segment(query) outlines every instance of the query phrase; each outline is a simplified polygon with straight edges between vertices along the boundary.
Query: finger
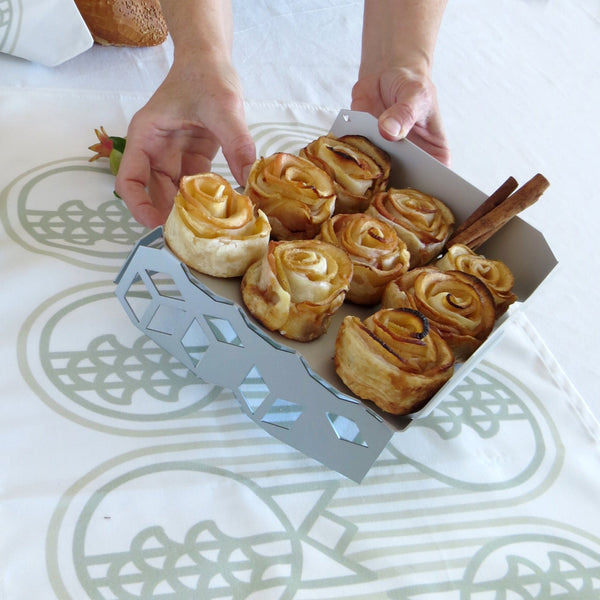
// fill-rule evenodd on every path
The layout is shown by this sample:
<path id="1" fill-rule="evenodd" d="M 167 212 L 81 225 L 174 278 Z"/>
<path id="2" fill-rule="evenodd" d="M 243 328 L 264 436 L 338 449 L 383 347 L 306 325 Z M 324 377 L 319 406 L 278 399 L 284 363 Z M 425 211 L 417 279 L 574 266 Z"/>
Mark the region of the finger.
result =
<path id="1" fill-rule="evenodd" d="M 406 137 L 417 122 L 424 122 L 430 114 L 434 100 L 429 90 L 418 81 L 400 81 L 396 84 L 393 96 L 393 102 L 379 117 L 378 121 L 381 134 L 387 139 L 394 141 Z"/>
<path id="2" fill-rule="evenodd" d="M 451 155 L 448 141 L 443 130 L 439 129 L 436 131 L 429 131 L 416 125 L 407 136 L 407 139 L 424 150 L 429 154 L 448 167 L 451 167 Z"/>
<path id="3" fill-rule="evenodd" d="M 201 128 L 200 132 L 190 133 L 187 137 L 180 136 L 178 148 L 181 159 L 180 176 L 207 172 L 211 170 L 212 161 L 218 152 L 220 145 L 216 137 L 207 130 Z"/>
<path id="4" fill-rule="evenodd" d="M 155 213 L 159 215 L 160 220 L 160 224 L 164 224 L 173 206 L 175 197 L 179 189 L 179 184 L 174 182 L 172 178 L 166 174 L 157 171 L 153 171 L 148 189 L 149 195 L 153 202 Z"/>
<path id="5" fill-rule="evenodd" d="M 254 142 L 250 135 L 246 134 L 238 137 L 227 143 L 223 143 L 223 153 L 237 182 L 242 186 L 245 186 L 251 169 L 256 159 L 256 150 Z"/>
<path id="6" fill-rule="evenodd" d="M 422 111 L 417 99 L 408 97 L 402 99 L 384 111 L 379 117 L 378 122 L 381 135 L 388 140 L 395 141 L 405 138 L 422 115 Z"/>
<path id="7" fill-rule="evenodd" d="M 212 131 L 220 143 L 224 156 L 236 181 L 241 185 L 245 185 L 248 174 L 256 159 L 256 147 L 246 124 L 242 102 L 230 111 L 224 110 L 219 119 L 215 119 Z"/>
<path id="8" fill-rule="evenodd" d="M 115 191 L 124 202 L 135 220 L 146 227 L 153 228 L 163 223 L 162 215 L 155 206 L 148 192 L 148 187 L 150 180 L 150 164 L 148 158 L 143 151 L 135 151 L 135 148 L 126 146 L 126 150 L 123 156 L 115 182 Z"/>

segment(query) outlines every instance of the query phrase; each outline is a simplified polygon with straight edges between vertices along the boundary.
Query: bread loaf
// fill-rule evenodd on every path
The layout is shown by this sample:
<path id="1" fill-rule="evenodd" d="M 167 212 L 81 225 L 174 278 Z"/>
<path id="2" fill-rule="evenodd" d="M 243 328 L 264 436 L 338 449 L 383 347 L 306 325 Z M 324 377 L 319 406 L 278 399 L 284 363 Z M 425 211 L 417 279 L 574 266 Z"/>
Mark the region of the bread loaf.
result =
<path id="1" fill-rule="evenodd" d="M 158 0 L 74 0 L 95 41 L 100 44 L 105 45 L 138 47 L 159 45 L 165 41 L 168 33 L 167 25 Z"/>

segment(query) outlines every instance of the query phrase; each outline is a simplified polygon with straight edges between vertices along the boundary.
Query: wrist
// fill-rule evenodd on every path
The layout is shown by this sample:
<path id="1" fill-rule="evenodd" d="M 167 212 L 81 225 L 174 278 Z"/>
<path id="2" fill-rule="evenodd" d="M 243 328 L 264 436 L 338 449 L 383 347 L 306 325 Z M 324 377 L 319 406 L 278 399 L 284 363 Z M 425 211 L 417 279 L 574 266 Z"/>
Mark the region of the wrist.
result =
<path id="1" fill-rule="evenodd" d="M 231 54 L 225 50 L 218 50 L 215 46 L 207 47 L 202 43 L 184 44 L 179 50 L 175 49 L 173 57 L 173 62 L 171 70 L 192 77 L 196 73 L 220 73 L 224 71 L 233 68 Z"/>
<path id="2" fill-rule="evenodd" d="M 192 61 L 198 62 L 204 60 L 214 63 L 221 63 L 232 60 L 233 28 L 231 3 L 224 0 L 192 0 L 184 2 L 180 0 L 160 0 L 167 21 L 174 48 L 174 60 L 183 64 Z"/>
<path id="3" fill-rule="evenodd" d="M 384 70 L 407 69 L 417 76 L 424 78 L 431 78 L 436 40 L 445 6 L 447 0 L 365 0 L 365 7 L 363 23 L 362 46 L 360 77 L 377 74 Z"/>
<path id="4" fill-rule="evenodd" d="M 396 56 L 389 55 L 378 58 L 370 57 L 364 57 L 361 61 L 359 69 L 359 79 L 363 79 L 373 76 L 378 76 L 383 72 L 387 72 L 399 70 L 410 72 L 415 78 L 422 79 L 431 79 L 432 75 L 432 57 L 425 53 L 416 52 L 414 47 L 408 52 L 401 52 Z"/>

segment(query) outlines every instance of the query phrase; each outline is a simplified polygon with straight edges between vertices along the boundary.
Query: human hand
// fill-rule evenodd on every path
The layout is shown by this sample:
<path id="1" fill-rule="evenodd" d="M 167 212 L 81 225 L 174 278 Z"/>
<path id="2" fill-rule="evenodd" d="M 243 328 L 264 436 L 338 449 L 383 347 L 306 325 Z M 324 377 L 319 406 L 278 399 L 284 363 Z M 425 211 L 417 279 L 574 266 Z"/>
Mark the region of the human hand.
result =
<path id="1" fill-rule="evenodd" d="M 450 166 L 450 152 L 448 142 L 444 132 L 435 88 L 430 77 L 408 68 L 396 67 L 360 77 L 353 88 L 351 109 L 367 112 L 378 118 L 380 134 L 388 140 L 395 141 L 405 137 L 444 164 Z"/>
<path id="2" fill-rule="evenodd" d="M 134 115 L 127 132 L 127 142 L 115 184 L 115 191 L 123 200 L 136 220 L 150 229 L 164 223 L 169 213 L 182 176 L 209 171 L 213 160 L 220 146 L 235 178 L 242 186 L 256 157 L 255 147 L 244 119 L 243 100 L 239 79 L 228 60 L 218 64 L 203 65 L 200 60 L 191 68 L 184 68 L 174 64 L 164 81 L 145 106 Z"/>

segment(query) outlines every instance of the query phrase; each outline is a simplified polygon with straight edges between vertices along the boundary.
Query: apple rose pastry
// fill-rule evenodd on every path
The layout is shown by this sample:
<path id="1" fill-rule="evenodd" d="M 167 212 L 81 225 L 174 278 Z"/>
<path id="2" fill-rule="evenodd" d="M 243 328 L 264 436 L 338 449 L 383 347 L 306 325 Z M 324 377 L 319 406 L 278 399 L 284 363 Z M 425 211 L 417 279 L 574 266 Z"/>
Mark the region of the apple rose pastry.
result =
<path id="1" fill-rule="evenodd" d="M 248 268 L 242 280 L 241 288 L 243 301 L 251 314 L 269 330 L 278 331 L 284 336 L 299 341 L 309 341 L 317 338 L 326 332 L 333 314 L 343 303 L 350 284 L 352 273 L 352 264 L 346 253 L 338 247 L 319 240 L 289 240 L 285 241 L 271 241 L 266 255 Z"/>
<path id="2" fill-rule="evenodd" d="M 444 338 L 459 361 L 465 360 L 482 344 L 492 331 L 495 321 L 495 308 L 492 295 L 483 282 L 474 276 L 457 271 L 441 271 L 432 267 L 421 267 L 408 272 L 386 286 L 382 300 L 382 306 L 389 308 L 412 308 L 422 313 L 429 321 L 430 327 Z"/>
<path id="3" fill-rule="evenodd" d="M 374 197 L 366 212 L 381 219 L 392 226 L 398 235 L 406 244 L 411 255 L 410 268 L 418 267 L 426 264 L 438 256 L 453 230 L 455 220 L 451 211 L 444 203 L 432 196 L 415 189 L 403 189 L 391 188 L 385 192 L 381 192 Z"/>
<path id="4" fill-rule="evenodd" d="M 236 192 L 224 178 L 214 173 L 203 173 L 195 175 L 183 177 L 171 211 L 164 226 L 164 237 L 171 250 L 186 264 L 199 272 L 218 277 L 233 277 L 243 275 L 249 265 L 266 253 L 270 235 L 270 225 L 264 213 L 256 208 L 249 198 Z"/>
<path id="5" fill-rule="evenodd" d="M 389 180 L 391 161 L 390 156 L 365 137 L 357 135 L 348 135 L 337 138 L 332 136 L 321 136 L 300 150 L 299 154 L 312 162 L 328 173 L 334 181 L 335 192 L 337 197 L 335 213 L 345 213 L 364 212 L 368 206 L 373 195 L 385 189 Z"/>
<path id="6" fill-rule="evenodd" d="M 318 232 L 322 223 L 333 214 L 336 199 L 332 180 L 329 175 L 309 161 L 291 154 L 280 152 L 255 162 L 249 175 L 246 187 L 246 193 L 257 206 L 262 209 L 267 216 L 271 225 L 273 237 L 281 240 L 304 239 L 313 238 Z"/>
<path id="7" fill-rule="evenodd" d="M 383 410 L 392 414 L 403 415 L 420 409 L 453 375 L 454 356 L 446 342 L 434 331 L 430 330 L 427 319 L 417 311 L 410 309 L 382 309 L 361 322 L 357 316 L 346 316 L 336 337 L 335 352 L 335 363 L 336 371 L 346 386 L 362 399 L 370 400 Z"/>
<path id="8" fill-rule="evenodd" d="M 454 244 L 447 251 L 434 265 L 443 271 L 456 270 L 476 276 L 487 286 L 493 297 L 496 310 L 496 318 L 504 314 L 510 305 L 517 300 L 517 296 L 513 293 L 514 279 L 512 272 L 504 262 L 490 259 L 476 253 L 467 246 L 462 244 Z"/>
<path id="9" fill-rule="evenodd" d="M 353 273 L 347 299 L 355 303 L 364 305 L 375 304 L 380 301 L 386 285 L 408 270 L 410 256 L 405 244 L 390 226 L 377 218 L 361 213 L 338 214 L 327 220 L 322 226 L 318 239 L 334 244 L 347 252 L 353 264 Z"/>

